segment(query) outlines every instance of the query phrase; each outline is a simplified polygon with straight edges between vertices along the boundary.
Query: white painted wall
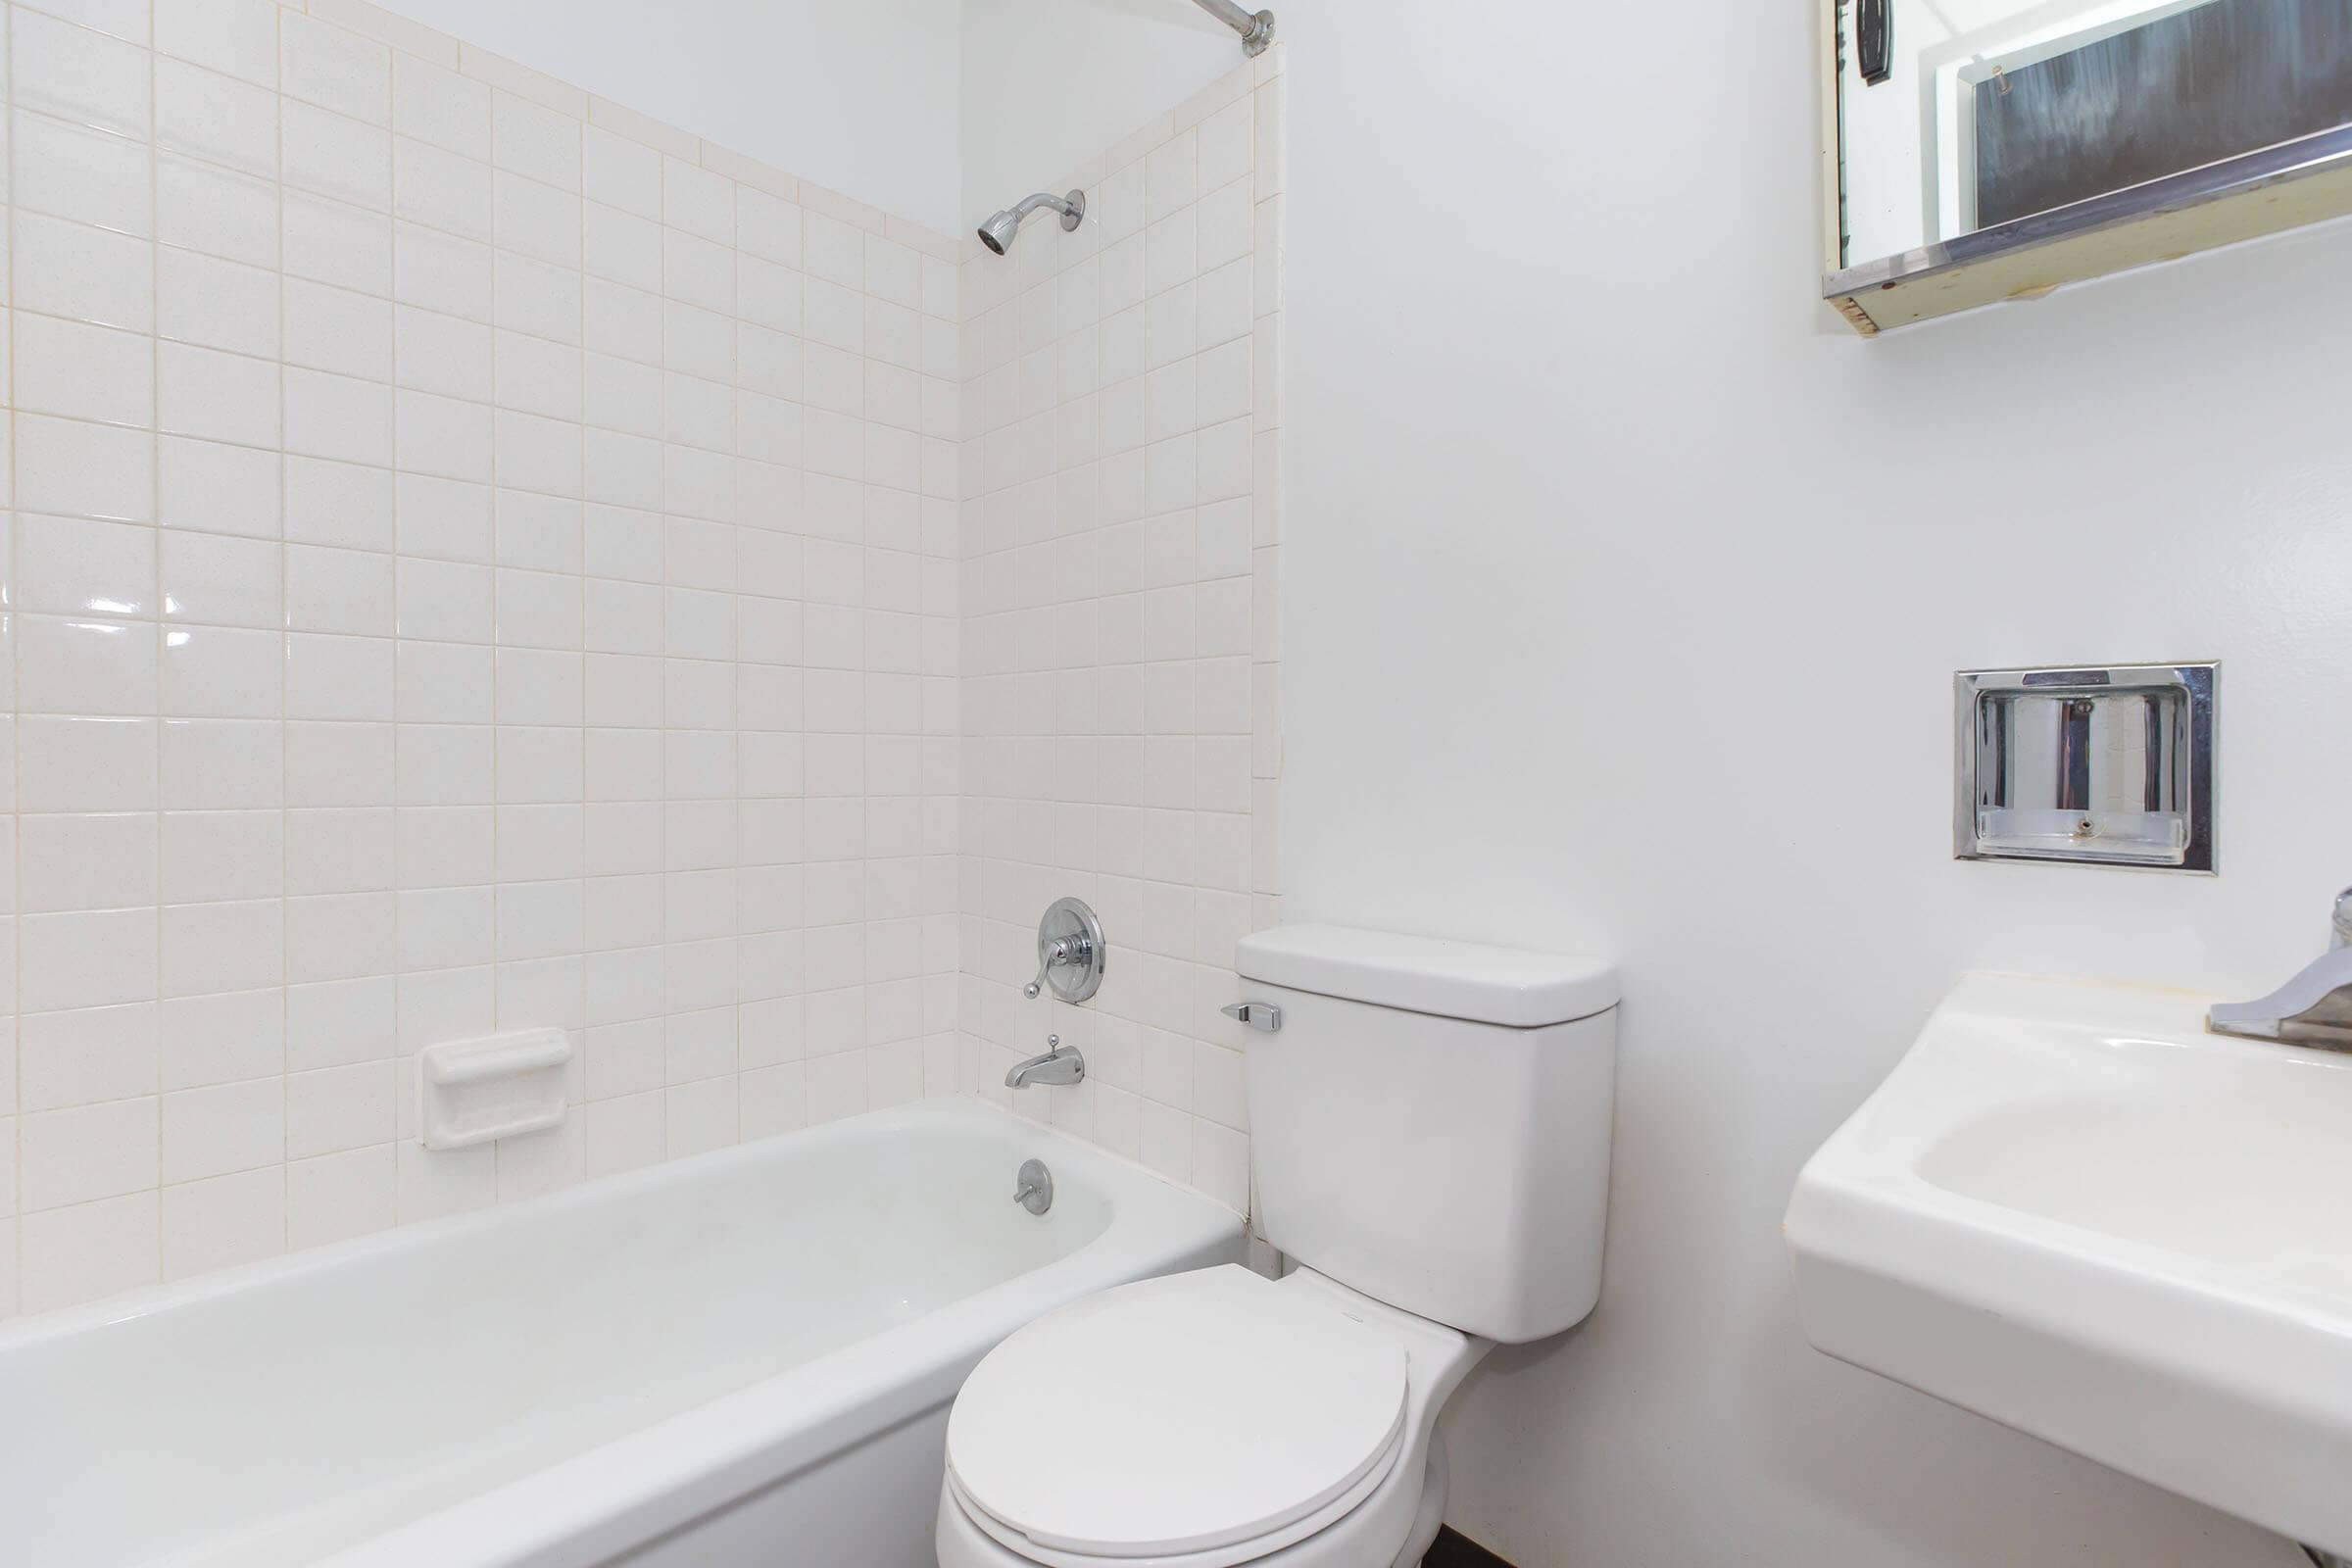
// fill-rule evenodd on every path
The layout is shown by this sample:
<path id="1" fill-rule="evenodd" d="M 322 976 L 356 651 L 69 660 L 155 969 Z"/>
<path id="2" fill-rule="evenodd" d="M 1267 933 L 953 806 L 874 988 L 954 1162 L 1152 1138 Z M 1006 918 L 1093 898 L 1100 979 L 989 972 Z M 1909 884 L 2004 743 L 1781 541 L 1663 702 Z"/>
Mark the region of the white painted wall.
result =
<path id="1" fill-rule="evenodd" d="M 1613 1210 L 1603 1301 L 1592 1321 L 1554 1345 L 1497 1354 L 1466 1392 L 1454 1423 L 1455 1523 L 1526 1568 L 1714 1563 L 1849 1568 L 2298 1563 L 2285 1544 L 1811 1352 L 1797 1330 L 1778 1220 L 1800 1160 L 1889 1068 L 1954 974 L 1976 965 L 2139 978 L 2253 995 L 2320 949 L 2328 896 L 2351 875 L 2352 636 L 2339 597 L 2352 564 L 2352 461 L 2336 390 L 2352 325 L 2341 291 L 2352 232 L 2310 233 L 1865 344 L 1816 306 L 1812 8 L 1712 1 L 1666 32 L 1644 8 L 1511 6 L 1478 23 L 1422 0 L 1286 0 L 1289 104 L 1282 853 L 1286 914 L 1613 953 L 1626 970 Z M 1953 863 L 1949 857 L 1949 672 L 2011 662 L 2217 657 L 2225 660 L 2221 878 Z"/>
<path id="2" fill-rule="evenodd" d="M 1237 35 L 1186 0 L 963 0 L 962 98 L 967 107 L 963 117 L 962 227 L 1066 174 L 1139 127 L 1204 87 L 1244 59 Z"/>
<path id="3" fill-rule="evenodd" d="M 853 198 L 946 232 L 957 228 L 959 5 L 956 0 L 384 0 L 387 8 Z"/>

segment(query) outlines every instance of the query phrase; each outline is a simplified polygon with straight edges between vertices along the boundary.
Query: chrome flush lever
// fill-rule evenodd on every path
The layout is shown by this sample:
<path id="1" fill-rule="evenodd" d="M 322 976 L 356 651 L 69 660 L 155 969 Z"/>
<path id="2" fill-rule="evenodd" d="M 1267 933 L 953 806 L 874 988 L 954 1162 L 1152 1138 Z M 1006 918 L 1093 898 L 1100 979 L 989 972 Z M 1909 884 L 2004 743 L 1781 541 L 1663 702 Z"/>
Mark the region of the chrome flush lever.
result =
<path id="1" fill-rule="evenodd" d="M 1225 1005 L 1219 1010 L 1225 1015 L 1235 1019 L 1252 1029 L 1264 1032 L 1276 1032 L 1282 1028 L 1282 1014 L 1279 1006 L 1264 1003 L 1243 1002 Z"/>

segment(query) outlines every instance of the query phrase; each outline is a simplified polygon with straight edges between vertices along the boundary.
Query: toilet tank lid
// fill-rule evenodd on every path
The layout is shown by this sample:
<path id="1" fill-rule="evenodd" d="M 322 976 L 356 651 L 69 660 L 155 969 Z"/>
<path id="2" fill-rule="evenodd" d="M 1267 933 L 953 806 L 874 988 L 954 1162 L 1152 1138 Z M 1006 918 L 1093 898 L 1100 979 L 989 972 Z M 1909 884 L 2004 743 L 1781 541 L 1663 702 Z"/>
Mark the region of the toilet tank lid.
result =
<path id="1" fill-rule="evenodd" d="M 1589 1017 L 1616 1005 L 1620 999 L 1617 970 L 1608 960 L 1321 924 L 1282 926 L 1244 938 L 1237 946 L 1237 969 L 1246 979 L 1378 1005 L 1509 1027 L 1532 1028 Z"/>

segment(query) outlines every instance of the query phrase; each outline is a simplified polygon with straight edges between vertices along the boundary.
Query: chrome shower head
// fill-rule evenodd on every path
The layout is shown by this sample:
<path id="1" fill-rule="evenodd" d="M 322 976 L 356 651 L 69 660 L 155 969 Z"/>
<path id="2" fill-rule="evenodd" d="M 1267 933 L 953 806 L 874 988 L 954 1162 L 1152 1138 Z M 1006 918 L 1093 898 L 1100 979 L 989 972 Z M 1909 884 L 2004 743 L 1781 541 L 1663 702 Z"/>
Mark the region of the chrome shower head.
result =
<path id="1" fill-rule="evenodd" d="M 978 238 L 996 255 L 1004 256 L 1015 239 L 1021 222 L 1033 212 L 1042 207 L 1060 214 L 1061 226 L 1066 231 L 1075 231 L 1083 220 L 1086 204 L 1083 190 L 1072 190 L 1064 198 L 1042 192 L 1030 196 L 1012 208 L 998 211 L 978 226 Z"/>
<path id="2" fill-rule="evenodd" d="M 979 225 L 977 232 L 981 241 L 994 255 L 1003 256 L 1017 235 L 1018 220 L 1010 210 L 1000 210 Z"/>

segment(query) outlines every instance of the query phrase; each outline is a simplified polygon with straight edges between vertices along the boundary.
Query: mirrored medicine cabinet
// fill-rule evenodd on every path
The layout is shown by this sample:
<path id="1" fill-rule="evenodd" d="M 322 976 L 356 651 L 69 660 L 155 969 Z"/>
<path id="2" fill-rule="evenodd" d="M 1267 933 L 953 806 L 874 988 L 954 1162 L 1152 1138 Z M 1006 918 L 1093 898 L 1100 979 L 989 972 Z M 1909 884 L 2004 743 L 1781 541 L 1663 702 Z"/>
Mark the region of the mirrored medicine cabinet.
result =
<path id="1" fill-rule="evenodd" d="M 1865 335 L 2006 299 L 2036 297 L 2071 282 L 2352 213 L 2352 0 L 1822 0 L 1825 297 Z"/>

